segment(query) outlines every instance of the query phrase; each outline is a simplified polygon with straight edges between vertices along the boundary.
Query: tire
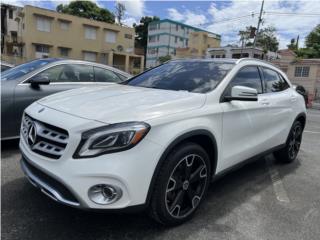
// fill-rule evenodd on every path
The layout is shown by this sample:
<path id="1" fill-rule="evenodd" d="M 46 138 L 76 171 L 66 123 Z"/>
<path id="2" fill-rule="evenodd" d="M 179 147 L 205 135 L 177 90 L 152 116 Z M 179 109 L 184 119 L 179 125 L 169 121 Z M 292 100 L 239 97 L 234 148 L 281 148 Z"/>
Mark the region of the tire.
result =
<path id="1" fill-rule="evenodd" d="M 278 161 L 284 163 L 289 163 L 293 162 L 296 158 L 298 154 L 300 148 L 302 136 L 303 128 L 301 122 L 297 121 L 295 121 L 290 131 L 288 138 L 286 142 L 286 146 L 282 149 L 275 152 L 274 153 L 275 156 Z"/>
<path id="2" fill-rule="evenodd" d="M 189 142 L 175 147 L 167 157 L 162 165 L 156 180 L 149 208 L 149 215 L 155 220 L 163 225 L 172 226 L 180 224 L 191 218 L 198 208 L 205 196 L 207 192 L 210 180 L 211 172 L 209 156 L 203 148 L 197 144 Z"/>

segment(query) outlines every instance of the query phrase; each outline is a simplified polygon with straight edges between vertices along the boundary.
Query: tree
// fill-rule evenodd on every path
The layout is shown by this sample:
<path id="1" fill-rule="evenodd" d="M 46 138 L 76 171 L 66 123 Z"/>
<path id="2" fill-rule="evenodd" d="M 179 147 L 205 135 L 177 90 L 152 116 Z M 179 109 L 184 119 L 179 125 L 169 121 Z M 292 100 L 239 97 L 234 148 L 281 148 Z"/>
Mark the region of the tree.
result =
<path id="1" fill-rule="evenodd" d="M 271 51 L 276 52 L 278 49 L 279 43 L 276 37 L 275 32 L 276 34 L 276 29 L 273 27 L 270 26 L 263 29 L 260 29 L 260 30 L 256 37 L 257 38 L 256 42 L 256 46 L 261 48 L 263 49 L 265 53 L 269 51 Z M 253 46 L 253 43 L 251 42 L 247 42 L 246 45 L 247 47 L 252 46 Z M 246 27 L 246 30 L 250 29 L 250 27 Z"/>
<path id="2" fill-rule="evenodd" d="M 306 47 L 307 48 L 302 48 L 296 51 L 298 57 L 305 58 L 320 58 L 320 24 L 319 24 L 307 35 L 305 43 Z"/>
<path id="3" fill-rule="evenodd" d="M 262 29 L 261 29 L 256 37 L 257 37 L 256 44 L 256 46 L 262 47 L 265 52 L 270 51 L 275 52 L 278 50 L 279 44 L 275 34 L 276 33 L 276 29 L 273 27 L 269 26 L 269 27 Z"/>
<path id="4" fill-rule="evenodd" d="M 57 12 L 64 13 L 72 15 L 86 18 L 94 20 L 101 21 L 109 23 L 114 23 L 115 21 L 115 17 L 111 12 L 106 9 L 98 7 L 97 4 L 90 1 L 73 1 L 68 4 L 59 4 L 56 8 Z"/>
<path id="5" fill-rule="evenodd" d="M 160 20 L 159 17 L 153 16 L 154 17 L 145 16 L 140 19 L 140 24 L 133 24 L 134 29 L 135 27 L 136 36 L 135 40 L 136 46 L 144 48 L 146 53 L 146 51 L 148 38 L 148 26 L 150 22 Z"/>
<path id="6" fill-rule="evenodd" d="M 158 60 L 160 63 L 161 64 L 170 60 L 171 60 L 171 56 L 169 55 L 165 55 L 167 56 L 160 56 L 158 59 Z"/>
<path id="7" fill-rule="evenodd" d="M 115 5 L 116 12 L 115 10 L 115 15 L 117 19 L 119 24 L 122 25 L 122 22 L 121 22 L 126 10 L 125 5 L 119 2 L 116 2 L 116 7 Z"/>
<path id="8" fill-rule="evenodd" d="M 287 45 L 288 49 L 293 50 L 293 51 L 297 50 L 297 46 L 296 42 L 294 38 L 292 38 L 289 45 Z"/>

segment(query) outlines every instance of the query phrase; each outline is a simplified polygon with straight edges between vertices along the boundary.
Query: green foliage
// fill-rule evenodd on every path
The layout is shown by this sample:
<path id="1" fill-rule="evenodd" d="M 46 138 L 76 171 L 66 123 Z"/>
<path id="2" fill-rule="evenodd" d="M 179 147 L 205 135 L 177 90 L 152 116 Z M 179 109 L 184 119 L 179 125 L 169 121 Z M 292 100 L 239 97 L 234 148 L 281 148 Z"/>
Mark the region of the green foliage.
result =
<path id="1" fill-rule="evenodd" d="M 101 21 L 109 23 L 114 23 L 115 21 L 115 16 L 110 12 L 106 9 L 98 7 L 97 4 L 94 3 L 90 1 L 73 1 L 68 4 L 60 4 L 56 7 L 57 12 L 64 13 L 72 15 L 86 18 L 94 20 Z"/>
<path id="2" fill-rule="evenodd" d="M 159 17 L 155 16 L 151 17 L 147 16 L 140 18 L 140 24 L 134 24 L 133 26 L 135 29 L 136 35 L 135 42 L 138 47 L 143 47 L 146 51 L 148 36 L 148 26 L 150 22 L 160 20 Z"/>
<path id="3" fill-rule="evenodd" d="M 306 48 L 301 48 L 298 50 L 296 52 L 298 56 L 298 57 L 305 58 L 320 58 L 320 24 L 319 24 L 307 35 L 305 45 L 306 43 Z"/>
<path id="4" fill-rule="evenodd" d="M 296 51 L 294 50 L 297 50 L 297 46 L 298 47 L 296 42 L 294 38 L 292 38 L 289 45 L 287 45 L 288 49 Z"/>
<path id="5" fill-rule="evenodd" d="M 160 63 L 161 64 L 167 61 L 171 60 L 171 56 L 169 55 L 165 55 L 167 56 L 160 56 L 158 59 L 158 60 Z"/>
<path id="6" fill-rule="evenodd" d="M 258 47 L 262 48 L 264 52 L 271 51 L 276 52 L 278 49 L 279 43 L 276 37 L 276 30 L 274 27 L 270 26 L 263 29 L 260 29 L 258 35 L 255 37 L 257 38 L 256 43 L 256 47 Z M 245 46 L 249 47 L 253 46 L 253 42 L 246 42 Z M 249 31 L 250 27 L 246 27 L 246 31 Z M 246 38 L 249 39 L 249 38 L 250 37 Z"/>
<path id="7" fill-rule="evenodd" d="M 270 51 L 275 52 L 278 50 L 279 44 L 279 43 L 276 37 L 276 29 L 273 27 L 270 26 L 260 30 L 257 37 L 256 46 L 263 48 L 263 49 L 265 52 Z"/>

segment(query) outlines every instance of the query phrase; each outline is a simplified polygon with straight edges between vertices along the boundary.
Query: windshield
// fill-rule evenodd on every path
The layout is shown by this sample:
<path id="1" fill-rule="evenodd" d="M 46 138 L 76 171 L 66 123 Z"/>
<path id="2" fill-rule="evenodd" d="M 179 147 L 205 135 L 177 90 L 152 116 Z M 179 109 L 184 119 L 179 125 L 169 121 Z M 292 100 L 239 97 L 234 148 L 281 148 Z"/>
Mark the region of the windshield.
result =
<path id="1" fill-rule="evenodd" d="M 6 71 L 2 73 L 1 78 L 1 80 L 11 80 L 19 78 L 35 70 L 40 68 L 45 65 L 52 62 L 57 61 L 56 59 L 38 59 L 40 60 L 36 60 L 23 64 L 19 65 Z"/>
<path id="2" fill-rule="evenodd" d="M 135 86 L 168 90 L 183 91 L 187 91 L 197 93 L 205 93 L 214 89 L 218 84 L 235 65 L 232 63 L 221 62 L 191 61 L 172 61 L 150 70 L 136 77 L 130 79 L 122 84 L 126 84 L 131 86 Z"/>

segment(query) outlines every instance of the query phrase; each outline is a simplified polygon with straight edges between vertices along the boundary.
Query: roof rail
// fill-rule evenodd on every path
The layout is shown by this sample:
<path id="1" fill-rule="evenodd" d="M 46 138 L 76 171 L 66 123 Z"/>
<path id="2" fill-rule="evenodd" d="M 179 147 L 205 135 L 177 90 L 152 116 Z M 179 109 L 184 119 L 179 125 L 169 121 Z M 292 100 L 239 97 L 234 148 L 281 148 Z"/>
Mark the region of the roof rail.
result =
<path id="1" fill-rule="evenodd" d="M 241 58 L 237 60 L 236 64 L 237 64 L 243 61 L 247 61 L 252 60 L 259 61 L 263 63 L 269 64 L 273 66 L 277 67 L 276 65 L 271 62 L 263 60 L 256 58 L 252 58 L 246 57 L 248 58 Z"/>

